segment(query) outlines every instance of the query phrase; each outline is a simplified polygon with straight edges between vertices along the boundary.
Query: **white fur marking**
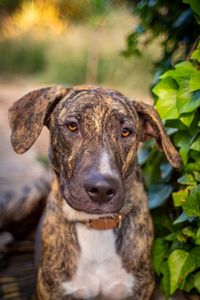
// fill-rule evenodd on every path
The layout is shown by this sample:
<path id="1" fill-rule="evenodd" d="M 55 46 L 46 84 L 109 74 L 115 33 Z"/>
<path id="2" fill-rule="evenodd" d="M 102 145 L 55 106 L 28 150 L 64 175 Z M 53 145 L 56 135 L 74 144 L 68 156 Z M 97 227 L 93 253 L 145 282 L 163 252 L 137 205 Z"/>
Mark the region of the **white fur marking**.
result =
<path id="1" fill-rule="evenodd" d="M 76 225 L 77 235 L 81 250 L 80 256 L 76 273 L 75 274 L 71 281 L 61 283 L 64 290 L 65 295 L 69 295 L 72 294 L 73 296 L 85 299 L 98 296 L 99 294 L 103 295 L 104 299 L 110 299 L 121 300 L 132 295 L 132 290 L 135 280 L 131 273 L 127 273 L 125 269 L 123 268 L 120 257 L 116 252 L 115 247 L 115 237 L 112 230 L 98 231 L 100 230 L 86 229 L 88 228 L 80 223 Z"/>
<path id="2" fill-rule="evenodd" d="M 104 150 L 100 158 L 99 169 L 100 173 L 103 174 L 111 174 L 112 176 L 113 172 L 113 171 L 111 167 L 110 160 L 108 153 L 105 151 Z"/>

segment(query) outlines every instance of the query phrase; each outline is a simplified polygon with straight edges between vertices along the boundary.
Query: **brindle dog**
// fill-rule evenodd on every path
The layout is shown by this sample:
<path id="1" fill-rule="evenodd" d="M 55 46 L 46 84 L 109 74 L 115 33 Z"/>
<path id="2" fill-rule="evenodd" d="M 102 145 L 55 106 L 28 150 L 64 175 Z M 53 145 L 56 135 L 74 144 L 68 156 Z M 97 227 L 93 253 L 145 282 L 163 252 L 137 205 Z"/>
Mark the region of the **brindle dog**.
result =
<path id="1" fill-rule="evenodd" d="M 151 263 L 151 249 L 153 237 L 152 223 L 147 206 L 147 200 L 140 174 L 140 170 L 137 163 L 136 152 L 140 142 L 152 137 L 164 151 L 169 162 L 175 167 L 180 167 L 180 157 L 172 145 L 162 126 L 161 120 L 153 108 L 143 103 L 139 103 L 128 99 L 119 92 L 92 86 L 77 86 L 73 88 L 58 87 L 46 88 L 31 92 L 16 102 L 9 110 L 9 119 L 12 132 L 11 140 L 14 150 L 18 153 L 22 153 L 29 149 L 41 132 L 43 125 L 47 126 L 50 132 L 50 141 L 49 156 L 54 177 L 52 191 L 48 201 L 42 227 L 42 252 L 38 275 L 37 296 L 39 300 L 84 299 L 116 299 L 149 300 L 154 288 L 154 279 Z"/>

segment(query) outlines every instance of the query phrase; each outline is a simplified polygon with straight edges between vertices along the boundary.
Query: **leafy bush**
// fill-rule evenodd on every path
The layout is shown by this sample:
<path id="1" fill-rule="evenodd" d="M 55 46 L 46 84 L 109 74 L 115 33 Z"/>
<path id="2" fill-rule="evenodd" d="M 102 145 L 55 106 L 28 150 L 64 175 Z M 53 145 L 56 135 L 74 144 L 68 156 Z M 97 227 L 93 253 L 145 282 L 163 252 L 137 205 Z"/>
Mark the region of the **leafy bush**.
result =
<path id="1" fill-rule="evenodd" d="M 200 292 L 200 179 L 200 120 L 199 116 L 200 110 L 200 42 L 199 47 L 194 51 L 191 57 L 191 61 L 185 61 L 178 64 L 172 69 L 164 73 L 161 77 L 157 85 L 153 88 L 153 92 L 156 96 L 155 107 L 160 115 L 165 125 L 167 131 L 180 153 L 183 163 L 182 168 L 177 171 L 172 169 L 162 153 L 159 153 L 155 147 L 155 143 L 147 143 L 143 148 L 139 154 L 139 160 L 143 169 L 145 184 L 148 192 L 149 200 L 149 208 L 154 209 L 152 213 L 155 225 L 156 237 L 153 249 L 153 262 L 155 271 L 161 280 L 161 286 L 167 298 L 171 295 L 178 289 L 188 292 L 193 291 Z"/>
<path id="2" fill-rule="evenodd" d="M 200 116 L 200 45 L 199 41 L 200 3 L 195 0 L 179 0 L 172 3 L 167 0 L 138 0 L 136 4 L 136 12 L 140 17 L 139 26 L 127 37 L 127 47 L 123 54 L 127 56 L 140 53 L 142 46 L 159 36 L 162 42 L 163 52 L 156 66 L 157 75 L 165 71 L 162 75 L 155 78 L 157 83 L 152 90 L 155 100 L 155 107 L 164 123 L 165 127 L 173 142 L 179 152 L 183 162 L 182 167 L 178 170 L 174 170 L 167 161 L 163 154 L 158 151 L 154 142 L 147 142 L 138 154 L 139 161 L 143 170 L 145 184 L 148 194 L 149 206 L 152 211 L 156 237 L 153 248 L 153 263 L 155 272 L 167 299 L 179 289 L 193 293 L 200 293 Z"/>

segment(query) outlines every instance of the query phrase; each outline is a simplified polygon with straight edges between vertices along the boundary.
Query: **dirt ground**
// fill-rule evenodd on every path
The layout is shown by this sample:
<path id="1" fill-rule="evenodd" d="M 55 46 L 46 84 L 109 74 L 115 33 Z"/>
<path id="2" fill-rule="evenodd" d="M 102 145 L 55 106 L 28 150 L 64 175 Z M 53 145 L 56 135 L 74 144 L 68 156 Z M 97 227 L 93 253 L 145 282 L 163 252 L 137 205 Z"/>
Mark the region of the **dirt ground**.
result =
<path id="1" fill-rule="evenodd" d="M 47 154 L 48 144 L 48 133 L 46 129 L 43 129 L 42 133 L 33 147 L 26 153 L 22 155 L 17 155 L 13 150 L 10 144 L 10 129 L 8 124 L 8 120 L 7 113 L 8 109 L 12 103 L 21 97 L 26 93 L 34 89 L 39 88 L 38 84 L 33 84 L 28 82 L 24 83 L 18 83 L 6 84 L 0 83 L 0 196 L 7 189 L 11 187 L 14 189 L 20 189 L 21 185 L 25 183 L 29 183 L 36 178 L 42 174 L 43 174 L 44 170 L 40 163 L 36 161 L 36 157 L 38 153 Z M 185 298 L 182 294 L 177 294 L 172 300 L 182 300 L 191 299 L 196 300 L 200 299 L 198 296 L 190 297 Z M 155 297 L 154 295 L 154 300 L 164 300 L 164 296 L 159 292 L 157 291 Z"/>

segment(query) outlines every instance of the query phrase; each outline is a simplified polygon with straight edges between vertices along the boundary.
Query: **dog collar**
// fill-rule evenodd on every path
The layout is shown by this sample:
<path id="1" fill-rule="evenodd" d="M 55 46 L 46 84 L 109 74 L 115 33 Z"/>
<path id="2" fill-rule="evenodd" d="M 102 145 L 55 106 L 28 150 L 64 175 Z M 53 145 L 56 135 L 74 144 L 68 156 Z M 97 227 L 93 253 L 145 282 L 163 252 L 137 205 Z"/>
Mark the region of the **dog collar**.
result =
<path id="1" fill-rule="evenodd" d="M 122 221 L 125 215 L 119 213 L 117 214 L 112 216 L 99 218 L 97 219 L 90 219 L 86 221 L 80 221 L 81 223 L 86 225 L 88 229 L 105 230 L 113 229 L 116 228 L 120 228 L 122 223 Z"/>

